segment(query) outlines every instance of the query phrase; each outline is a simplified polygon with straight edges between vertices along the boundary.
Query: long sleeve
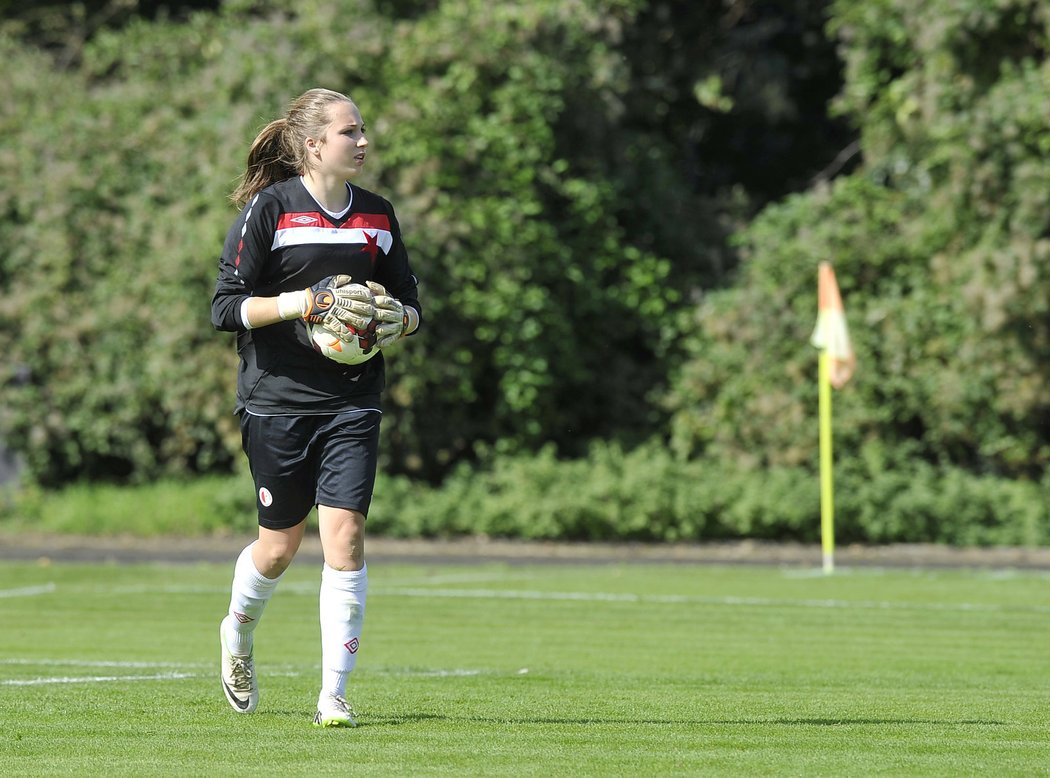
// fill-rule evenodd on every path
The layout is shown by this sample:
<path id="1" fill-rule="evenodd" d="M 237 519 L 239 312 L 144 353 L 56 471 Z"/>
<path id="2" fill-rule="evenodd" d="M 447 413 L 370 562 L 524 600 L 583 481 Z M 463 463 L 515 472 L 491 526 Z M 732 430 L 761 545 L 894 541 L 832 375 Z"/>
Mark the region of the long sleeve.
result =
<path id="1" fill-rule="evenodd" d="M 275 200 L 269 196 L 257 195 L 242 211 L 228 233 L 219 262 L 219 269 L 211 307 L 212 324 L 219 330 L 232 331 L 241 331 L 245 329 L 239 314 L 242 301 L 254 293 L 269 258 L 279 207 Z"/>

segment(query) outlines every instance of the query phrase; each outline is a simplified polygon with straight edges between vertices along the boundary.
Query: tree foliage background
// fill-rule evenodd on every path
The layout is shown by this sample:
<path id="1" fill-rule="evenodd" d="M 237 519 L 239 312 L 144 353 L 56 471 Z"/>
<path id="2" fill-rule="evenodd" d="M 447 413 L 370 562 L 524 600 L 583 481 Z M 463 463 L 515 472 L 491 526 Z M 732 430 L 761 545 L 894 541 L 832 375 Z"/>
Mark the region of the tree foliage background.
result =
<path id="1" fill-rule="evenodd" d="M 1048 349 L 1048 10 L 1034 0 L 828 1 L 531 0 L 526 3 L 445 0 L 151 3 L 124 1 L 6 6 L 0 33 L 0 130 L 0 340 L 0 432 L 46 487 L 80 479 L 131 481 L 236 470 L 241 460 L 231 407 L 235 358 L 229 337 L 210 330 L 207 308 L 222 239 L 235 213 L 227 199 L 256 131 L 302 90 L 320 84 L 351 93 L 370 127 L 373 154 L 363 183 L 394 201 L 422 287 L 427 330 L 391 357 L 383 471 L 405 477 L 390 491 L 404 515 L 427 483 L 473 508 L 470 530 L 552 536 L 675 539 L 746 535 L 810 538 L 817 532 L 814 351 L 806 343 L 815 319 L 815 265 L 826 258 L 835 264 L 860 362 L 857 377 L 835 400 L 839 498 L 846 539 L 1042 542 L 1050 521 Z"/>

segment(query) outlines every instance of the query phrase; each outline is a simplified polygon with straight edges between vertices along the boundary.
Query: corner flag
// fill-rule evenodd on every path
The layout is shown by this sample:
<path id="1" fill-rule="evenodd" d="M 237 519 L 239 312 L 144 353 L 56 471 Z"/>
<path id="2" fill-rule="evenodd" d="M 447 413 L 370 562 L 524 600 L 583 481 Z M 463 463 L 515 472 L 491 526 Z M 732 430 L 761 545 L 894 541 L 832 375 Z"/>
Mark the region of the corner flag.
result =
<path id="1" fill-rule="evenodd" d="M 818 392 L 819 400 L 822 554 L 824 572 L 830 574 L 834 568 L 834 509 L 832 463 L 831 388 L 841 389 L 852 377 L 855 367 L 855 358 L 848 332 L 842 300 L 831 264 L 825 261 L 820 263 L 818 270 L 818 320 L 809 342 L 820 351 Z"/>
<path id="2" fill-rule="evenodd" d="M 850 340 L 841 297 L 833 269 L 830 263 L 825 261 L 820 263 L 818 270 L 818 320 L 811 338 L 811 344 L 829 356 L 830 366 L 829 379 L 832 386 L 840 390 L 852 377 L 855 367 L 855 357 Z"/>

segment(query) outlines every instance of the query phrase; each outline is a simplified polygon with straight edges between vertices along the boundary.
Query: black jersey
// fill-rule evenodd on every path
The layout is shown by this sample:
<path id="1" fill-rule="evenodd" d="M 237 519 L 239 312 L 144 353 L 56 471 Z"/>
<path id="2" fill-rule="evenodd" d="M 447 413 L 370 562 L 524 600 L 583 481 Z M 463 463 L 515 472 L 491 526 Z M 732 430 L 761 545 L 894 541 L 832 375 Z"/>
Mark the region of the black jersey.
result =
<path id="1" fill-rule="evenodd" d="M 246 205 L 228 233 L 219 264 L 219 271 L 212 303 L 212 320 L 217 329 L 236 332 L 240 366 L 237 385 L 237 409 L 261 415 L 285 415 L 331 413 L 357 408 L 377 408 L 385 380 L 383 353 L 361 364 L 348 366 L 330 360 L 313 349 L 303 320 L 286 321 L 246 331 L 240 316 L 241 303 L 249 296 L 273 297 L 281 293 L 306 289 L 327 276 L 348 273 L 357 284 L 371 279 L 385 286 L 390 295 L 421 313 L 416 284 L 391 204 L 381 196 L 348 183 L 351 207 L 337 219 L 320 207 L 298 176 L 266 187 Z"/>

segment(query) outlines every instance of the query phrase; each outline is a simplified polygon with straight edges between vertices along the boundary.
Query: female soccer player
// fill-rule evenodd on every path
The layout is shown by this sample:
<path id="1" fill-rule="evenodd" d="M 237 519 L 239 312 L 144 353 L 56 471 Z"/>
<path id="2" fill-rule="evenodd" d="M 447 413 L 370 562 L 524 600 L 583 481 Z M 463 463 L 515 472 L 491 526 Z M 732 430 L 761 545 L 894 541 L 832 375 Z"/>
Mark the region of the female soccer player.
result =
<path id="1" fill-rule="evenodd" d="M 240 714 L 256 710 L 259 694 L 253 659 L 253 635 L 266 605 L 301 544 L 307 516 L 316 504 L 324 559 L 319 595 L 322 667 L 321 686 L 314 723 L 320 726 L 357 726 L 346 698 L 346 684 L 359 650 L 368 584 L 364 550 L 365 523 L 375 481 L 384 376 L 383 353 L 357 365 L 344 365 L 316 353 L 307 334 L 306 321 L 339 329 L 375 320 L 377 344 L 381 349 L 418 329 L 421 311 L 416 285 L 392 206 L 385 198 L 350 183 L 365 163 L 369 146 L 359 108 L 346 95 L 323 89 L 310 89 L 292 102 L 286 114 L 267 125 L 252 142 L 243 179 L 231 198 L 243 208 L 226 237 L 212 303 L 212 320 L 217 329 L 236 332 L 240 360 L 236 409 L 256 492 L 259 535 L 236 560 L 229 611 L 220 626 L 222 686 L 229 704 Z"/>

